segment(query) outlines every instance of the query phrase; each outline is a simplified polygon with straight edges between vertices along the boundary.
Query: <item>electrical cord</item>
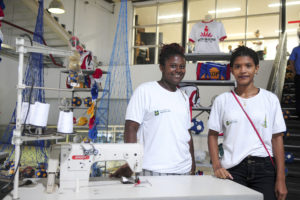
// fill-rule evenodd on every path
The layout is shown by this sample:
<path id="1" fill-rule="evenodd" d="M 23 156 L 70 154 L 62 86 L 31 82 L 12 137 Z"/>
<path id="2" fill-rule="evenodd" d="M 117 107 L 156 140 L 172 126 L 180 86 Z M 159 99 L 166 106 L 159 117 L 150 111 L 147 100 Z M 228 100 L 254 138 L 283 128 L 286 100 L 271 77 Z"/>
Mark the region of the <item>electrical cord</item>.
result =
<path id="1" fill-rule="evenodd" d="M 30 41 L 32 47 L 33 46 L 33 42 L 30 36 L 31 35 L 29 35 L 25 33 L 26 34 L 22 34 L 19 36 L 23 37 L 27 37 Z"/>

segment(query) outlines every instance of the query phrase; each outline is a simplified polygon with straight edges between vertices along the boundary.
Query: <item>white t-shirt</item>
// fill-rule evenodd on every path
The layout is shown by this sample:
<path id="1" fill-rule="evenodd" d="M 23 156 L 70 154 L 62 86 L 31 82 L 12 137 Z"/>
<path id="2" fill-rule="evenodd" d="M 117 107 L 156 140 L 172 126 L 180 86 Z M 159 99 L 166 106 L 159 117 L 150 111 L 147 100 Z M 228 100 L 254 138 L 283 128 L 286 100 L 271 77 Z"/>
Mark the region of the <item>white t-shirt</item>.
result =
<path id="1" fill-rule="evenodd" d="M 258 43 L 261 42 L 261 44 L 253 44 L 253 50 L 256 51 L 263 51 L 263 41 L 262 40 L 258 40 L 254 42 Z"/>
<path id="2" fill-rule="evenodd" d="M 190 41 L 194 43 L 195 43 L 195 52 L 198 53 L 218 53 L 220 52 L 219 45 L 219 41 L 220 41 L 224 40 L 227 36 L 223 25 L 221 22 L 217 22 L 212 20 L 213 21 L 208 22 L 204 22 L 204 21 L 194 24 L 190 33 L 189 40 Z"/>
<path id="3" fill-rule="evenodd" d="M 227 92 L 218 96 L 215 100 L 212 107 L 208 123 L 208 128 L 215 131 L 224 133 L 224 139 L 223 143 L 224 155 L 221 160 L 221 166 L 227 169 L 235 166 L 241 162 L 248 155 L 260 157 L 267 157 L 268 155 L 252 126 L 231 92 Z M 265 144 L 271 156 L 273 156 L 271 139 L 273 134 L 284 132 L 286 128 L 278 98 L 272 93 L 266 90 L 260 88 L 259 92 L 256 96 L 246 99 L 236 95 L 240 102 L 251 119 Z"/>
<path id="4" fill-rule="evenodd" d="M 138 131 L 138 141 L 142 143 L 144 146 L 143 169 L 145 169 L 161 173 L 178 173 L 178 174 L 190 172 L 192 163 L 189 147 L 190 135 L 188 129 L 191 127 L 191 123 L 189 107 L 189 99 L 183 92 L 178 89 L 174 92 L 169 91 L 161 87 L 156 81 L 141 84 L 134 92 L 127 107 L 126 120 L 131 120 L 140 124 Z"/>

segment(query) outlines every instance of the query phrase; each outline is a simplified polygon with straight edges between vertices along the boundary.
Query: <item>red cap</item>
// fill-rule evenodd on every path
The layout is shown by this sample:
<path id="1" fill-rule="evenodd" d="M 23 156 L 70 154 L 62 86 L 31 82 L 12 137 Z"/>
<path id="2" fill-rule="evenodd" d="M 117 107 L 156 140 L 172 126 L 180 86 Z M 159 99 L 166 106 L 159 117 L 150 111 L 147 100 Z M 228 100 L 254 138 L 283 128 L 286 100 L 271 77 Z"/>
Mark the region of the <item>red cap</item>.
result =
<path id="1" fill-rule="evenodd" d="M 97 68 L 94 73 L 93 76 L 93 78 L 98 79 L 102 77 L 103 73 L 101 69 Z"/>

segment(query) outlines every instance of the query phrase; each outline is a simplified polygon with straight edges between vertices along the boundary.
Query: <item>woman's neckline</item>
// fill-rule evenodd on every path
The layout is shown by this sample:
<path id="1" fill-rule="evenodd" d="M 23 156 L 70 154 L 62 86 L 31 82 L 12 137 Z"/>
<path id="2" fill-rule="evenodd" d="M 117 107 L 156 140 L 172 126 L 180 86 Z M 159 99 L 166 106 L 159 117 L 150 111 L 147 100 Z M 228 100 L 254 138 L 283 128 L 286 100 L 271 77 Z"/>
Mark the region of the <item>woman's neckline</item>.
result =
<path id="1" fill-rule="evenodd" d="M 157 85 L 164 90 L 169 92 L 173 93 L 177 92 L 178 88 L 176 87 L 175 91 L 173 91 L 169 90 L 159 83 L 159 81 L 156 81 Z"/>
<path id="2" fill-rule="evenodd" d="M 259 88 L 255 88 L 258 89 L 254 94 L 252 94 L 248 95 L 250 96 L 244 97 L 242 96 L 236 92 L 236 88 L 234 88 L 234 93 L 239 97 L 243 99 L 251 99 L 257 96 L 261 93 L 261 89 Z"/>

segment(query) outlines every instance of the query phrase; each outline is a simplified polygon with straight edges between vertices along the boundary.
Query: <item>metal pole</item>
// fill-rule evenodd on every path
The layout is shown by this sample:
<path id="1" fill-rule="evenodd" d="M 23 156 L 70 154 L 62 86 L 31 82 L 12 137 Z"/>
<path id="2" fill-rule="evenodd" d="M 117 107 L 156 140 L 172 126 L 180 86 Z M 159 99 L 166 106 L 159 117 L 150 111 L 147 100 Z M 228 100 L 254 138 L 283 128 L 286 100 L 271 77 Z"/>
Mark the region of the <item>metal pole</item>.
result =
<path id="1" fill-rule="evenodd" d="M 247 39 L 248 25 L 248 0 L 246 0 L 246 9 L 245 24 L 245 29 L 244 42 L 244 46 L 247 46 L 247 41 L 248 37 Z"/>
<path id="2" fill-rule="evenodd" d="M 77 5 L 77 0 L 74 0 L 74 4 L 73 17 L 73 33 L 72 33 L 75 37 L 75 27 L 76 13 L 76 5 L 77 7 L 76 3 Z"/>
<path id="3" fill-rule="evenodd" d="M 155 48 L 155 59 L 154 63 L 157 64 L 155 63 L 159 63 L 159 54 L 158 56 L 159 52 L 159 49 L 161 44 L 159 42 L 159 35 L 158 16 L 159 15 L 158 10 L 158 3 L 156 0 L 156 43 L 154 43 L 158 46 Z"/>
<path id="4" fill-rule="evenodd" d="M 286 0 L 281 0 L 281 6 L 282 4 L 281 9 L 281 31 L 282 29 L 281 33 L 284 33 L 286 29 Z"/>
<path id="5" fill-rule="evenodd" d="M 19 46 L 18 52 L 19 50 L 19 58 L 18 75 L 17 96 L 17 111 L 16 116 L 17 114 L 16 121 L 16 128 L 13 133 L 13 142 L 15 146 L 15 169 L 18 169 L 15 171 L 14 182 L 13 199 L 18 199 L 18 195 L 19 177 L 19 166 L 18 168 L 20 155 L 21 135 L 21 114 L 22 94 L 23 69 L 24 61 L 24 46 L 25 42 L 24 38 L 18 38 L 16 39 L 23 45 Z"/>
<path id="6" fill-rule="evenodd" d="M 182 26 L 182 45 L 185 49 L 186 45 L 186 33 L 187 35 L 186 31 L 187 32 L 186 28 L 187 24 L 187 10 L 188 8 L 187 3 L 188 5 L 187 0 L 184 0 L 183 3 L 183 11 Z"/>

